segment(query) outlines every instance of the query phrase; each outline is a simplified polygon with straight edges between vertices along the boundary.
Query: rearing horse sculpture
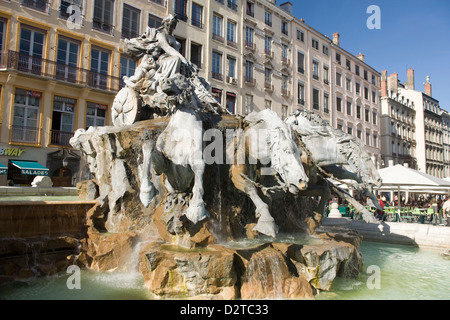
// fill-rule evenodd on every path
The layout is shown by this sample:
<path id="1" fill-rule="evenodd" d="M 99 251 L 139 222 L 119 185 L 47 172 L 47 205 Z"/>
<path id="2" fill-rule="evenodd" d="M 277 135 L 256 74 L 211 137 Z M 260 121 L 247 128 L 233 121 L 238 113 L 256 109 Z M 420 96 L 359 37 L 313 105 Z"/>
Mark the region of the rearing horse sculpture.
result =
<path id="1" fill-rule="evenodd" d="M 335 178 L 341 180 L 351 180 L 356 183 L 348 183 L 357 190 L 362 192 L 371 199 L 374 205 L 378 207 L 378 202 L 372 192 L 374 186 L 381 187 L 382 181 L 373 162 L 369 156 L 360 140 L 338 129 L 332 127 L 318 115 L 311 111 L 299 109 L 292 115 L 285 120 L 296 132 L 310 155 L 312 164 L 307 165 L 310 171 L 310 188 L 301 194 L 322 196 L 319 207 L 324 213 L 326 204 L 331 196 L 330 188 L 331 188 L 355 207 L 357 211 L 362 213 L 365 221 L 373 223 L 378 222 L 370 212 L 345 191 L 337 187 L 329 181 L 329 178 Z"/>

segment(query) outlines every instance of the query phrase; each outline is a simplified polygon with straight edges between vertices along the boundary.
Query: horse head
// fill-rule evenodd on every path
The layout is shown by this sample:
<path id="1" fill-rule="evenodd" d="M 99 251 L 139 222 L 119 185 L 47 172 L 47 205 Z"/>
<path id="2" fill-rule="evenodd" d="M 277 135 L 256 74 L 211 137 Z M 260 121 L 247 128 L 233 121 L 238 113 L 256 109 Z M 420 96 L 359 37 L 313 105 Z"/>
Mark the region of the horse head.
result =
<path id="1" fill-rule="evenodd" d="M 309 179 L 304 169 L 301 158 L 301 150 L 295 142 L 291 128 L 280 119 L 275 112 L 267 109 L 258 113 L 251 113 L 246 119 L 256 131 L 257 137 L 260 142 L 258 145 L 260 160 L 263 153 L 260 151 L 265 150 L 265 156 L 270 162 L 271 168 L 281 180 L 290 193 L 297 194 L 301 191 L 307 189 Z"/>

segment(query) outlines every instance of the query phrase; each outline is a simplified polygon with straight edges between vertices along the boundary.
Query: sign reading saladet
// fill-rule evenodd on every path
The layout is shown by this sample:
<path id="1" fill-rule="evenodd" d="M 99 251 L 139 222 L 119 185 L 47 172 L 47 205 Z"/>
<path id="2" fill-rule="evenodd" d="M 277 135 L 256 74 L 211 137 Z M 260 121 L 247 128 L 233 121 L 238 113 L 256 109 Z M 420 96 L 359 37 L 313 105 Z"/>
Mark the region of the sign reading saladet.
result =
<path id="1" fill-rule="evenodd" d="M 27 149 L 11 148 L 0 147 L 0 156 L 7 156 L 20 157 L 26 150 Z"/>
<path id="2" fill-rule="evenodd" d="M 41 176 L 49 176 L 49 172 L 48 170 L 34 169 L 21 169 L 21 174 L 24 175 Z"/>

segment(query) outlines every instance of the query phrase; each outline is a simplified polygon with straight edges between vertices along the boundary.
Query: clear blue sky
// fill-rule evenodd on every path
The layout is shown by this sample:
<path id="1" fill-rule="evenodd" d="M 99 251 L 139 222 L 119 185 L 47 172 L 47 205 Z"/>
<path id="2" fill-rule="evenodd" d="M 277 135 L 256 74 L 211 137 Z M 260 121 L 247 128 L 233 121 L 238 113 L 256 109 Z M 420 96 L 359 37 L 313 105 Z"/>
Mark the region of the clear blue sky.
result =
<path id="1" fill-rule="evenodd" d="M 331 39 L 334 32 L 340 32 L 340 46 L 352 54 L 365 53 L 365 62 L 380 72 L 386 69 L 389 74 L 398 73 L 400 82 L 406 82 L 406 70 L 411 67 L 415 70 L 415 80 L 416 90 L 424 91 L 423 84 L 426 80 L 426 75 L 431 77 L 433 97 L 440 101 L 440 106 L 450 112 L 450 0 L 314 0 L 292 0 L 294 16 L 304 19 L 306 23 Z M 378 5 L 381 11 L 381 30 L 369 30 L 366 25 L 367 19 L 372 15 L 365 13 L 370 5 Z M 278 0 L 277 4 L 282 4 L 284 0 Z"/>

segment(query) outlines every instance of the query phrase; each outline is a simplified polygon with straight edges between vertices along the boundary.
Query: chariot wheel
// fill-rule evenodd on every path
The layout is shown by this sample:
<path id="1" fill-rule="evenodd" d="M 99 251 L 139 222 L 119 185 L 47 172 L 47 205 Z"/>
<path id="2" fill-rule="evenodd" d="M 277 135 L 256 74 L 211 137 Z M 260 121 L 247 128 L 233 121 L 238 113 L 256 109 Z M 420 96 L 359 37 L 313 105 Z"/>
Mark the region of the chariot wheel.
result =
<path id="1" fill-rule="evenodd" d="M 130 125 L 136 122 L 141 120 L 145 120 L 143 116 L 147 113 L 143 109 L 143 104 L 140 96 L 134 89 L 127 87 L 123 87 L 117 94 L 114 100 L 112 108 L 112 123 L 116 126 L 123 126 Z"/>

